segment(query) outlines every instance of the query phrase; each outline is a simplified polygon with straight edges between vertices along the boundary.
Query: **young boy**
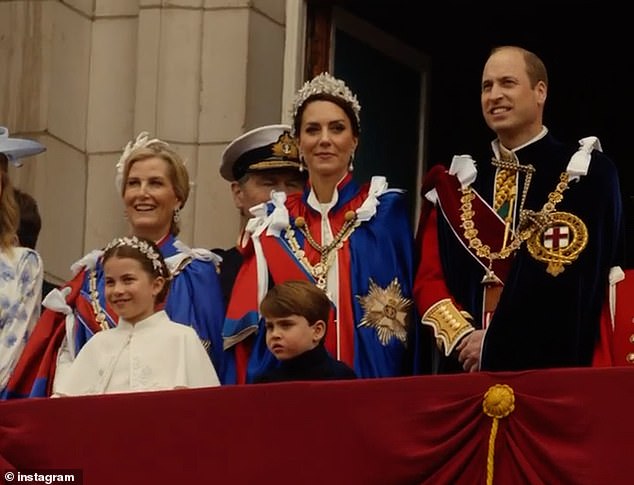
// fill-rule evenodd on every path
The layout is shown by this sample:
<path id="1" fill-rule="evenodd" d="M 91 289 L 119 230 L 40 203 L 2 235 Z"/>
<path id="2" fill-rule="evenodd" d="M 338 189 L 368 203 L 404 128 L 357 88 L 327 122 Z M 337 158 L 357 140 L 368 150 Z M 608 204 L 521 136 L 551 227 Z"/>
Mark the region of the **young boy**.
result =
<path id="1" fill-rule="evenodd" d="M 267 346 L 279 362 L 278 366 L 256 377 L 253 382 L 257 383 L 302 380 L 354 379 L 357 377 L 354 371 L 346 364 L 333 358 L 324 347 L 324 338 L 326 334 L 328 320 L 331 309 L 331 302 L 323 291 L 310 282 L 289 280 L 270 289 L 260 305 L 260 312 L 265 321 Z"/>

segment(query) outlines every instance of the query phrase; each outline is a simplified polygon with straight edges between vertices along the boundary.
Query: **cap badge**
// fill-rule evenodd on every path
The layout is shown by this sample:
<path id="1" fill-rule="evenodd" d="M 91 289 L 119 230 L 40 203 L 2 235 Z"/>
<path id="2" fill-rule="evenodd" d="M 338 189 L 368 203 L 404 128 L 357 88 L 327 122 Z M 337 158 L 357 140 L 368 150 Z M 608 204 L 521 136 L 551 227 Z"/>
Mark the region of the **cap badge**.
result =
<path id="1" fill-rule="evenodd" d="M 280 136 L 277 141 L 272 147 L 272 154 L 277 157 L 284 158 L 292 158 L 296 159 L 299 158 L 298 154 L 298 150 L 296 145 L 293 139 L 288 131 L 284 131 Z"/>

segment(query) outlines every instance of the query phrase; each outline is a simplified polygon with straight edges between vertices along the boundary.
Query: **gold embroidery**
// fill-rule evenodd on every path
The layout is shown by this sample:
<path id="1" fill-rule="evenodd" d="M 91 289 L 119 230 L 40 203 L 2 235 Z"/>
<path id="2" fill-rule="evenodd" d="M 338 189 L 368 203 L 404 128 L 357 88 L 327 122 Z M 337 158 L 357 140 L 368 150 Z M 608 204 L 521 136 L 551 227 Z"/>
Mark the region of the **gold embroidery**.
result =
<path id="1" fill-rule="evenodd" d="M 448 297 L 437 302 L 428 309 L 422 317 L 421 322 L 433 328 L 435 337 L 439 348 L 444 349 L 445 356 L 449 356 L 459 341 L 465 336 L 475 330 L 473 326 L 469 321 L 473 319 L 468 312 L 458 310 Z"/>
<path id="2" fill-rule="evenodd" d="M 358 326 L 367 326 L 376 328 L 378 338 L 382 345 L 387 345 L 392 336 L 404 343 L 406 342 L 410 316 L 409 311 L 413 302 L 402 295 L 401 287 L 396 277 L 392 282 L 385 288 L 381 288 L 370 278 L 368 294 L 364 296 L 356 295 L 365 313 Z"/>
<path id="3" fill-rule="evenodd" d="M 272 152 L 274 156 L 287 158 L 299 159 L 299 155 L 297 146 L 288 131 L 284 131 L 282 135 L 278 139 L 278 140 L 272 147 Z"/>

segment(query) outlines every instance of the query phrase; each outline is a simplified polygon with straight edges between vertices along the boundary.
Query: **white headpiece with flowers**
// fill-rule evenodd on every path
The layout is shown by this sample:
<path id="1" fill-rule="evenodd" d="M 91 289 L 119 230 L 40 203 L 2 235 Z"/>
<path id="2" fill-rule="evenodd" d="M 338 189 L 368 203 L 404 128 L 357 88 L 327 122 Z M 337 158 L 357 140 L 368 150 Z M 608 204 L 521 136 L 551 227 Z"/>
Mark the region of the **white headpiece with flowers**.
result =
<path id="1" fill-rule="evenodd" d="M 356 117 L 357 126 L 360 126 L 360 114 L 361 106 L 356 96 L 349 88 L 344 81 L 336 78 L 327 72 L 323 72 L 304 84 L 297 92 L 293 104 L 293 119 L 297 116 L 299 110 L 304 103 L 312 96 L 319 94 L 326 94 L 340 98 L 350 105 Z"/>
<path id="2" fill-rule="evenodd" d="M 126 166 L 132 153 L 139 148 L 143 148 L 156 143 L 167 146 L 167 143 L 156 138 L 150 139 L 148 132 L 143 131 L 138 134 L 135 140 L 130 140 L 126 145 L 120 158 L 116 165 L 115 186 L 120 194 L 122 191 L 122 185 Z"/>
<path id="3" fill-rule="evenodd" d="M 161 263 L 160 256 L 146 241 L 140 239 L 135 236 L 130 237 L 123 237 L 112 240 L 104 249 L 104 253 L 111 249 L 118 247 L 129 247 L 137 249 L 151 262 L 155 270 L 162 276 L 166 276 L 163 264 Z"/>

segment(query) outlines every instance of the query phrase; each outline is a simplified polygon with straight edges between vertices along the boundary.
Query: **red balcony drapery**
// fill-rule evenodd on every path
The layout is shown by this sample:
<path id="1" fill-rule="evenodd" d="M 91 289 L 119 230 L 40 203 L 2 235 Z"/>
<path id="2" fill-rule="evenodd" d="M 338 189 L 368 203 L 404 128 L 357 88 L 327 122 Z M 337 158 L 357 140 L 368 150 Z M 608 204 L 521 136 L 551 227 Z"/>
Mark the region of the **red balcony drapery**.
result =
<path id="1" fill-rule="evenodd" d="M 628 415 L 634 407 L 634 368 L 593 368 L 365 380 L 233 386 L 220 388 L 54 399 L 36 399 L 0 402 L 0 472 L 11 465 L 17 469 L 82 469 L 85 484 L 252 483 L 303 484 L 487 484 L 487 458 L 492 459 L 492 484 L 632 484 L 631 453 L 634 448 L 634 424 Z M 514 392 L 514 410 L 499 420 L 492 454 L 488 451 L 493 419 L 482 412 L 485 392 L 497 385 L 506 385 Z"/>

